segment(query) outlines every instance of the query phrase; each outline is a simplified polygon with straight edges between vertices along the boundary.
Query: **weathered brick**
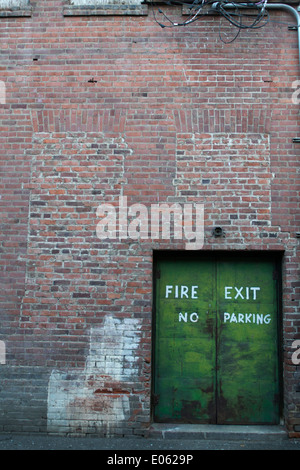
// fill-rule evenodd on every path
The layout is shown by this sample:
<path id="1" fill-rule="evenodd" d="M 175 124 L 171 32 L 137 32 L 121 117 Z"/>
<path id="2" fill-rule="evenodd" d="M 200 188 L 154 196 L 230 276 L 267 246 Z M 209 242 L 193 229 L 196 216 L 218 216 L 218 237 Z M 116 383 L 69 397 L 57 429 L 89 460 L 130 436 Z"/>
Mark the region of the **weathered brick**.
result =
<path id="1" fill-rule="evenodd" d="M 291 342 L 299 336 L 299 259 L 297 254 L 299 225 L 299 145 L 292 142 L 299 133 L 299 109 L 292 101 L 292 83 L 298 79 L 297 37 L 282 24 L 291 20 L 283 11 L 270 13 L 280 22 L 263 29 L 243 31 L 235 42 L 225 45 L 219 40 L 219 32 L 226 32 L 226 26 L 217 16 L 208 16 L 190 27 L 168 30 L 158 28 L 146 5 L 72 6 L 61 0 L 33 2 L 30 6 L 25 0 L 14 10 L 1 9 L 0 20 L 4 47 L 1 62 L 0 80 L 4 82 L 6 104 L 0 104 L 1 212 L 0 252 L 1 284 L 0 304 L 1 318 L 0 340 L 6 345 L 6 364 L 1 364 L 0 431 L 22 432 L 47 431 L 52 433 L 138 435 L 146 434 L 150 421 L 153 273 L 153 250 L 185 250 L 184 240 L 143 239 L 99 240 L 96 234 L 98 205 L 108 203 L 117 208 L 120 195 L 127 196 L 128 205 L 144 204 L 148 210 L 156 202 L 205 204 L 205 237 L 203 250 L 278 251 L 283 253 L 282 338 L 284 381 L 283 388 L 284 422 L 291 436 L 299 434 L 298 385 L 297 366 L 291 362 Z M 224 227 L 225 236 L 217 239 L 211 235 L 215 224 Z M 180 7 L 164 7 L 170 13 L 181 16 Z"/>

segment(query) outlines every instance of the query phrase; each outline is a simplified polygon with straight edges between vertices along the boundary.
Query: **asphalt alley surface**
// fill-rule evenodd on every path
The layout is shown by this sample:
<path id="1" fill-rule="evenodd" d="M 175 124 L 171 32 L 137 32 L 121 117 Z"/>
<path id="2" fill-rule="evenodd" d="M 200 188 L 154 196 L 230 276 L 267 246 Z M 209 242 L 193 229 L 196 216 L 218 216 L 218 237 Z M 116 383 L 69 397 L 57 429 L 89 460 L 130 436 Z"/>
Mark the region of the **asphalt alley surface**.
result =
<path id="1" fill-rule="evenodd" d="M 59 450 L 97 450 L 106 451 L 103 455 L 107 456 L 112 455 L 119 451 L 120 456 L 127 454 L 129 450 L 133 456 L 141 451 L 148 451 L 149 455 L 154 452 L 162 450 L 165 455 L 167 451 L 172 451 L 172 454 L 180 453 L 180 451 L 193 451 L 196 453 L 201 450 L 213 451 L 228 450 L 284 450 L 293 451 L 300 450 L 300 439 L 278 438 L 262 437 L 258 439 L 245 438 L 239 439 L 181 439 L 173 438 L 169 439 L 155 438 L 109 438 L 87 437 L 67 437 L 40 435 L 36 434 L 32 435 L 0 434 L 0 450 L 50 450 L 54 451 Z"/>

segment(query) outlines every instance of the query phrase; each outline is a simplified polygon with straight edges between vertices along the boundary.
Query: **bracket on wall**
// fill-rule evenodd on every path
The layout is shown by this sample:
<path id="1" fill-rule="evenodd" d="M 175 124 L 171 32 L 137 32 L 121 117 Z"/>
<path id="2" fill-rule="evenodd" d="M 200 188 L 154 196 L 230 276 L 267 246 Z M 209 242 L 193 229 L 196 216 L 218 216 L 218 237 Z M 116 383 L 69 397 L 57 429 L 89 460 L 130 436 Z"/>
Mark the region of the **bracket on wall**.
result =
<path id="1" fill-rule="evenodd" d="M 297 138 L 293 138 L 293 143 L 300 143 L 300 137 L 295 137 Z"/>

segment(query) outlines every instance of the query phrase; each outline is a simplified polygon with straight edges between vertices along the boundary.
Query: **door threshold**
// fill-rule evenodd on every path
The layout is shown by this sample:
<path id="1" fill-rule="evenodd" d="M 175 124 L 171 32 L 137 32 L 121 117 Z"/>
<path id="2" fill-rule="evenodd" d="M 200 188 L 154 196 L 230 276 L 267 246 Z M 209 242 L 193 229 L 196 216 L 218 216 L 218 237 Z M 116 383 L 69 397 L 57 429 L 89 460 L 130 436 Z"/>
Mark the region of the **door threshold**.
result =
<path id="1" fill-rule="evenodd" d="M 152 423 L 149 430 L 149 438 L 176 439 L 209 439 L 220 440 L 224 439 L 233 440 L 256 440 L 269 438 L 273 439 L 278 438 L 288 439 L 288 435 L 283 425 L 233 425 L 193 424 L 181 424 L 159 423 Z"/>

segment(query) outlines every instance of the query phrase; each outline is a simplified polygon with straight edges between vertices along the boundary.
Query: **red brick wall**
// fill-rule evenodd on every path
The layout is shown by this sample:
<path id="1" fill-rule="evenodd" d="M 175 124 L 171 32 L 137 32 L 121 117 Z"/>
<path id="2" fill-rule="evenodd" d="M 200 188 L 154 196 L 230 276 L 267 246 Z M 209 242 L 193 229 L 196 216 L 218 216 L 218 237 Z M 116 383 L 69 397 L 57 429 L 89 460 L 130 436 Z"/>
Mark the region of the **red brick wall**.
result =
<path id="1" fill-rule="evenodd" d="M 279 21 L 255 31 L 243 31 L 235 42 L 225 45 L 219 40 L 219 28 L 230 35 L 234 33 L 219 17 L 210 16 L 186 28 L 161 29 L 143 7 L 143 15 L 63 16 L 64 1 L 56 0 L 32 2 L 32 16 L 0 17 L 1 47 L 0 78 L 6 85 L 6 105 L 0 105 L 1 179 L 1 320 L 0 339 L 6 344 L 6 364 L 1 366 L 1 431 L 39 431 L 110 434 L 145 434 L 150 424 L 152 288 L 153 250 L 185 250 L 185 240 L 100 240 L 96 233 L 98 205 L 105 203 L 117 205 L 120 196 L 126 196 L 128 204 L 185 203 L 205 204 L 205 236 L 203 250 L 273 250 L 283 253 L 283 415 L 285 424 L 291 436 L 300 436 L 299 391 L 299 367 L 292 362 L 292 342 L 299 338 L 299 260 L 297 255 L 299 224 L 299 144 L 293 143 L 293 138 L 299 136 L 299 105 L 292 102 L 293 82 L 299 79 L 297 34 L 286 27 L 295 20 L 284 12 L 271 12 L 271 18 Z M 215 225 L 223 226 L 225 237 L 214 238 L 211 231 Z M 180 7 L 165 10 L 180 15 Z"/>

